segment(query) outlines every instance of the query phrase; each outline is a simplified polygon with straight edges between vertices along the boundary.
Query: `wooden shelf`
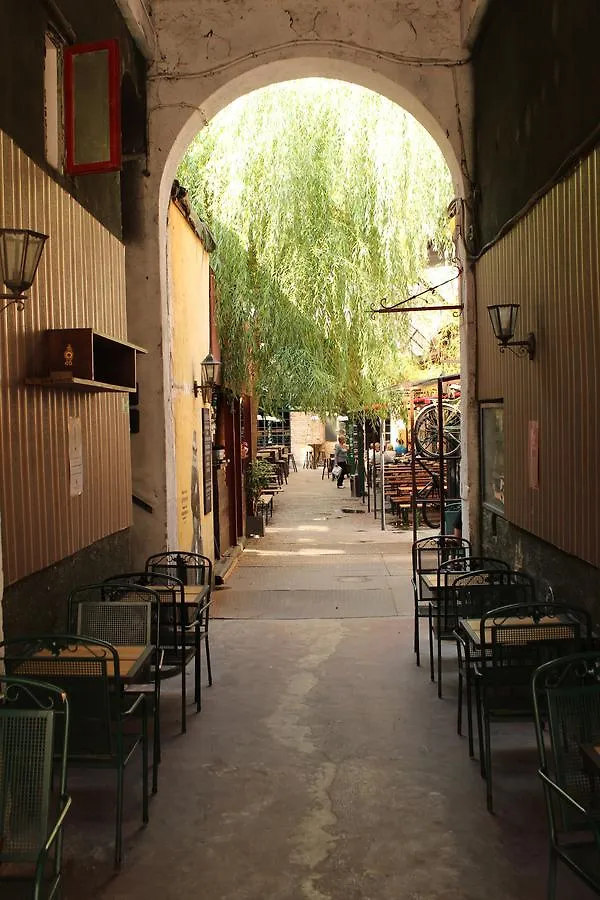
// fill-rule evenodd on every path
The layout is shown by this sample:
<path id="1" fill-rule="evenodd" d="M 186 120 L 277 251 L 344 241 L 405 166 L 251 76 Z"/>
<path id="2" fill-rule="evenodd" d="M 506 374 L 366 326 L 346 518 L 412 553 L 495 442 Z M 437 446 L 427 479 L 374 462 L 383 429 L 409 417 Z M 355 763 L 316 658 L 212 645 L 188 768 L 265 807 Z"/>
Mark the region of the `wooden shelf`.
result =
<path id="1" fill-rule="evenodd" d="M 51 329 L 44 332 L 45 375 L 25 378 L 26 384 L 44 387 L 91 392 L 135 392 L 137 379 L 136 354 L 147 352 L 137 345 L 105 335 L 90 328 L 75 328 L 71 329 Z"/>
<path id="2" fill-rule="evenodd" d="M 54 377 L 51 375 L 47 377 L 33 377 L 25 379 L 25 384 L 30 385 L 51 388 L 66 389 L 75 390 L 83 392 L 120 392 L 135 393 L 135 387 L 130 387 L 100 382 L 93 380 L 70 377 L 64 378 L 61 373 L 60 377 Z"/>

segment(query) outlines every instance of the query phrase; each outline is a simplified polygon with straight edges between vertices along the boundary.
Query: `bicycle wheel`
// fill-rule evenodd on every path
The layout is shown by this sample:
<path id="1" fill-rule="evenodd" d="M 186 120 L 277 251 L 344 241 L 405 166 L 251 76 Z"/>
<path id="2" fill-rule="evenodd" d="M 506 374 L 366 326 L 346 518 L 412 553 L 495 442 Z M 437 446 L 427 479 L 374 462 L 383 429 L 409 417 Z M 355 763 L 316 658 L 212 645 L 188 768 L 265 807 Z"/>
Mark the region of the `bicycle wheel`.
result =
<path id="1" fill-rule="evenodd" d="M 422 409 L 417 416 L 414 426 L 416 452 L 428 458 L 435 458 L 439 456 L 439 428 L 438 403 L 432 403 Z M 442 401 L 443 451 L 445 457 L 454 457 L 460 455 L 460 411 L 457 405 L 446 401 Z"/>

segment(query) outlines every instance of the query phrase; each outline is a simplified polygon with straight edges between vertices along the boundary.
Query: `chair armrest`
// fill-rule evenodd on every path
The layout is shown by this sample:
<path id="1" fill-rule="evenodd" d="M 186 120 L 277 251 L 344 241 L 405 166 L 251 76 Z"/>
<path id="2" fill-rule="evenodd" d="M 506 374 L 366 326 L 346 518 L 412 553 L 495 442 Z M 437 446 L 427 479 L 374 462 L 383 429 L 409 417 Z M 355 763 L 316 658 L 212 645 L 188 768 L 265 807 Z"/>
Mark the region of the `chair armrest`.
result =
<path id="1" fill-rule="evenodd" d="M 131 706 L 126 710 L 122 713 L 121 718 L 123 719 L 129 716 L 137 710 L 138 706 L 142 706 L 145 707 L 146 702 L 146 698 L 144 694 L 139 694 L 137 698 Z"/>
<path id="2" fill-rule="evenodd" d="M 584 818 L 590 826 L 594 834 L 597 843 L 600 843 L 600 818 L 593 816 L 572 797 L 554 781 L 550 777 L 545 770 L 540 768 L 538 774 L 546 786 L 559 797 L 561 801 L 567 804 Z"/>
<path id="3" fill-rule="evenodd" d="M 72 799 L 70 795 L 61 795 L 61 802 L 62 808 L 38 856 L 35 875 L 34 900 L 38 900 L 41 896 L 40 890 L 44 881 L 45 868 L 48 854 L 53 844 L 59 835 L 67 813 L 72 805 Z"/>

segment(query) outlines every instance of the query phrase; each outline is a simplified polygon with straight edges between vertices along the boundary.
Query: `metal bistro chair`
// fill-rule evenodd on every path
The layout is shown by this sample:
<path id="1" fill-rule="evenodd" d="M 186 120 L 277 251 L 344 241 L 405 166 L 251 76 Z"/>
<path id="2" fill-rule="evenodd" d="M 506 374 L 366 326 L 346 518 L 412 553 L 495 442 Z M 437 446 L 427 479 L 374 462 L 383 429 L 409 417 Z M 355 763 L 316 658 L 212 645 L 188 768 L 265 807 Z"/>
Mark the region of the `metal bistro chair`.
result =
<path id="1" fill-rule="evenodd" d="M 484 570 L 509 570 L 509 565 L 504 561 L 489 557 L 464 556 L 448 560 L 440 565 L 437 574 L 437 593 L 429 602 L 429 638 L 430 672 L 431 681 L 435 683 L 436 677 L 434 662 L 434 638 L 437 644 L 437 674 L 438 698 L 442 698 L 442 641 L 456 641 L 455 632 L 458 622 L 456 594 L 452 589 L 457 575 Z"/>
<path id="2" fill-rule="evenodd" d="M 6 640 L 0 644 L 8 674 L 42 679 L 60 688 L 69 698 L 70 726 L 67 756 L 69 765 L 91 768 L 115 769 L 117 777 L 116 828 L 114 862 L 117 869 L 122 860 L 123 787 L 125 768 L 139 746 L 142 753 L 142 817 L 145 825 L 148 821 L 148 749 L 146 703 L 144 695 L 139 695 L 131 705 L 127 705 L 121 683 L 119 657 L 116 648 L 105 642 L 70 634 L 64 635 L 43 635 Z M 139 728 L 135 727 L 136 715 L 140 715 Z M 133 727 L 125 727 L 131 721 Z"/>
<path id="3" fill-rule="evenodd" d="M 481 654 L 475 668 L 476 695 L 479 729 L 480 759 L 486 782 L 487 811 L 493 812 L 491 749 L 491 721 L 535 720 L 532 687 L 533 674 L 543 663 L 586 649 L 592 633 L 591 617 L 587 611 L 573 606 L 561 604 L 534 603 L 534 604 L 508 606 L 490 611 L 481 618 L 480 627 Z"/>
<path id="4" fill-rule="evenodd" d="M 550 838 L 550 855 L 547 894 L 548 900 L 554 900 L 556 891 L 557 867 L 559 859 L 596 893 L 600 895 L 600 795 L 598 788 L 600 769 L 595 759 L 600 741 L 600 651 L 594 650 L 549 661 L 535 671 L 532 684 L 539 763 L 538 773 L 543 784 Z"/>
<path id="5" fill-rule="evenodd" d="M 142 677 L 124 688 L 127 693 L 133 695 L 144 694 L 151 707 L 153 727 L 152 793 L 156 793 L 158 789 L 158 767 L 161 757 L 161 747 L 160 700 L 161 692 L 159 664 L 161 649 L 158 643 L 160 635 L 161 608 L 159 595 L 149 587 L 103 583 L 98 585 L 88 585 L 74 590 L 69 597 L 70 612 L 76 616 L 74 633 L 104 641 L 116 647 L 139 646 L 147 647 L 152 644 L 153 652 L 149 665 L 144 668 Z"/>
<path id="6" fill-rule="evenodd" d="M 56 686 L 24 678 L 15 678 L 0 674 L 0 882 L 25 881 L 33 886 L 32 892 L 26 895 L 35 899 L 57 897 L 61 887 L 63 826 L 72 801 L 66 792 L 67 752 L 69 733 L 69 705 L 65 692 Z M 53 778 L 55 760 L 59 778 Z M 20 871 L 9 874 L 14 865 Z"/>
<path id="7" fill-rule="evenodd" d="M 144 571 L 125 573 L 113 576 L 105 581 L 105 585 L 117 584 L 121 586 L 131 584 L 132 597 L 140 597 L 136 587 L 145 587 L 153 589 L 160 596 L 158 636 L 154 637 L 156 625 L 153 621 L 153 640 L 158 646 L 157 673 L 161 680 L 179 675 L 181 679 L 181 730 L 184 734 L 187 729 L 186 713 L 187 707 L 186 672 L 187 665 L 195 655 L 195 646 L 186 642 L 186 635 L 196 629 L 196 623 L 187 624 L 187 613 L 183 581 L 176 577 L 159 572 Z M 198 689 L 197 710 L 200 711 L 199 694 Z"/>
<path id="8" fill-rule="evenodd" d="M 414 604 L 414 651 L 416 655 L 416 664 L 420 667 L 420 647 L 419 618 L 429 618 L 429 602 L 435 592 L 426 584 L 425 577 L 429 575 L 436 576 L 439 566 L 447 560 L 470 555 L 471 545 L 467 539 L 459 539 L 446 535 L 436 535 L 416 540 L 412 546 L 412 580 Z"/>
<path id="9" fill-rule="evenodd" d="M 195 649 L 195 699 L 199 710 L 201 703 L 200 681 L 201 675 L 201 659 L 200 654 L 201 642 L 205 644 L 206 661 L 209 687 L 213 684 L 212 674 L 209 635 L 210 608 L 214 583 L 212 561 L 207 557 L 192 552 L 176 550 L 153 554 L 145 562 L 146 571 L 158 572 L 176 577 L 186 586 L 190 585 L 207 586 L 209 592 L 190 617 L 191 607 L 186 603 L 186 645 L 192 642 Z"/>
<path id="10" fill-rule="evenodd" d="M 489 610 L 512 604 L 529 604 L 535 602 L 535 586 L 532 578 L 525 572 L 507 569 L 489 569 L 466 573 L 455 579 L 452 587 L 448 589 L 449 599 L 457 625 L 454 634 L 456 640 L 458 664 L 457 729 L 458 736 L 462 735 L 463 689 L 466 689 L 468 740 L 468 750 L 470 758 L 474 757 L 473 699 L 473 682 L 474 668 L 480 656 L 480 649 L 474 647 L 458 624 L 460 619 L 480 619 Z"/>

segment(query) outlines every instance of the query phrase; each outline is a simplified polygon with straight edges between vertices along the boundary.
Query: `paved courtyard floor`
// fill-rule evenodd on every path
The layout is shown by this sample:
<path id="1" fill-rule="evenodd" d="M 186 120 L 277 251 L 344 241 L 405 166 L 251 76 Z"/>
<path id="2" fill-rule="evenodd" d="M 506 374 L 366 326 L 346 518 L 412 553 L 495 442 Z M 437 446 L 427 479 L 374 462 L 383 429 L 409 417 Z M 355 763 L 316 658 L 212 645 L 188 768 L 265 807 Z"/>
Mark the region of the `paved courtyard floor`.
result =
<path id="1" fill-rule="evenodd" d="M 367 508 L 312 470 L 300 470 L 275 502 L 275 514 L 264 538 L 252 540 L 218 593 L 211 630 L 214 685 L 203 689 L 203 711 L 197 715 L 190 706 L 187 735 L 179 734 L 176 684 L 165 681 L 163 758 L 159 794 L 151 800 L 149 826 L 140 828 L 139 763 L 133 760 L 126 781 L 125 861 L 120 875 L 111 874 L 114 780 L 109 774 L 91 790 L 88 774 L 72 779 L 75 808 L 67 833 L 65 900 L 199 899 L 206 900 L 542 900 L 546 897 L 547 835 L 531 725 L 507 726 L 494 730 L 496 816 L 486 812 L 483 780 L 456 730 L 456 680 L 450 651 L 444 700 L 438 699 L 426 667 L 416 668 L 412 648 L 412 594 L 410 586 L 410 532 L 386 531 L 366 512 L 343 512 Z M 589 900 L 593 895 L 561 870 L 557 898 Z"/>

